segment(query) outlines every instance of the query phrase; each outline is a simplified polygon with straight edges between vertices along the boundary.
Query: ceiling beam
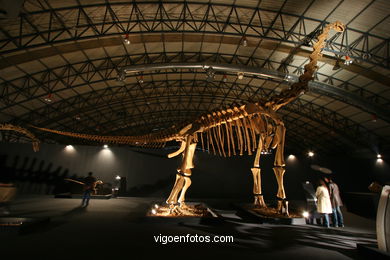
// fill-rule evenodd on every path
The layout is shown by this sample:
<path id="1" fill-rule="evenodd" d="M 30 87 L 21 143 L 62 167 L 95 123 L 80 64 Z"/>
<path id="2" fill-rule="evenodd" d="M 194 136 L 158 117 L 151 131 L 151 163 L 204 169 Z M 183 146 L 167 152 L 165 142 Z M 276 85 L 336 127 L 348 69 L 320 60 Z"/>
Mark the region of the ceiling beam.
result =
<path id="1" fill-rule="evenodd" d="M 133 73 L 157 71 L 161 70 L 184 69 L 201 69 L 206 71 L 211 68 L 213 70 L 228 73 L 238 73 L 240 72 L 245 74 L 267 79 L 281 80 L 284 83 L 288 84 L 298 81 L 298 76 L 279 71 L 256 67 L 232 64 L 218 64 L 203 62 L 205 63 L 162 63 L 127 66 L 120 69 L 124 76 Z M 386 109 L 355 94 L 338 87 L 335 87 L 319 81 L 312 81 L 308 83 L 310 91 L 319 94 L 329 96 L 336 99 L 341 100 L 349 104 L 359 108 L 365 111 L 376 115 L 380 118 L 390 123 L 390 112 Z"/>
<path id="2" fill-rule="evenodd" d="M 46 45 L 116 35 L 147 33 L 168 34 L 173 32 L 190 33 L 196 33 L 203 32 L 207 34 L 224 35 L 237 35 L 275 40 L 279 42 L 298 43 L 304 38 L 312 26 L 325 25 L 324 21 L 299 14 L 288 13 L 281 10 L 274 10 L 252 5 L 246 6 L 235 4 L 165 1 L 157 0 L 136 2 L 120 1 L 113 3 L 81 4 L 56 8 L 49 8 L 42 6 L 33 10 L 25 9 L 20 18 L 20 30 L 13 37 L 0 38 L 0 53 L 5 54 L 29 48 L 41 47 Z M 368 32 L 347 27 L 342 38 L 337 41 L 328 42 L 325 47 L 328 51 L 344 55 L 348 52 L 351 57 L 365 60 L 370 63 L 387 68 L 389 67 L 389 54 L 387 50 L 389 43 L 389 39 Z M 58 25 L 58 17 L 63 17 L 63 11 L 73 14 L 71 19 L 67 19 L 67 24 L 60 22 L 60 26 L 53 26 L 42 29 L 39 33 L 49 36 L 44 40 L 33 41 L 37 38 L 37 32 L 25 29 L 40 25 L 28 21 L 36 21 L 49 20 L 49 24 Z M 262 19 L 269 19 L 269 14 L 274 17 L 273 22 L 269 25 L 262 23 Z M 180 19 L 169 11 L 171 8 L 184 14 Z M 367 41 L 370 37 L 376 45 L 365 46 L 362 42 Z M 274 22 L 278 19 L 282 21 L 282 26 L 273 27 Z M 295 21 L 293 30 L 289 24 L 284 24 L 283 21 Z M 252 19 L 237 14 L 246 12 Z M 16 40 L 20 43 L 16 47 L 11 43 Z M 150 8 L 154 4 L 160 8 Z M 108 11 L 111 16 L 103 16 Z M 93 13 L 88 10 L 92 8 L 94 9 Z M 116 10 L 122 10 L 117 15 Z M 123 15 L 123 10 L 128 11 Z M 221 13 L 220 7 L 224 9 Z M 270 31 L 275 32 L 269 35 Z"/>
<path id="3" fill-rule="evenodd" d="M 15 65 L 49 57 L 78 51 L 81 49 L 85 50 L 104 47 L 118 46 L 123 44 L 121 37 L 102 37 L 98 39 L 91 39 L 74 43 L 69 43 L 43 48 L 36 50 L 31 50 L 27 53 L 6 56 L 0 59 L 0 69 Z M 163 42 L 167 43 L 188 42 L 199 42 L 200 37 L 202 37 L 202 43 L 219 44 L 239 45 L 242 39 L 242 35 L 232 36 L 225 35 L 199 34 L 195 33 L 189 34 L 168 33 L 163 36 L 161 35 L 142 33 L 142 34 L 130 36 L 130 40 L 133 46 L 137 44 L 150 43 L 159 43 Z M 378 72 L 370 70 L 357 64 L 352 64 L 348 66 L 339 61 L 339 58 L 324 54 L 320 61 L 333 66 L 337 61 L 341 68 L 351 72 L 356 73 L 387 86 L 390 86 L 390 78 Z M 303 47 L 297 48 L 284 44 L 280 44 L 277 49 L 278 52 L 289 53 L 294 50 L 295 56 L 302 56 L 306 57 L 311 54 L 311 51 Z M 270 40 L 261 42 L 260 49 L 274 50 L 277 42 Z M 247 36 L 248 40 L 248 47 L 256 47 L 260 39 Z"/>

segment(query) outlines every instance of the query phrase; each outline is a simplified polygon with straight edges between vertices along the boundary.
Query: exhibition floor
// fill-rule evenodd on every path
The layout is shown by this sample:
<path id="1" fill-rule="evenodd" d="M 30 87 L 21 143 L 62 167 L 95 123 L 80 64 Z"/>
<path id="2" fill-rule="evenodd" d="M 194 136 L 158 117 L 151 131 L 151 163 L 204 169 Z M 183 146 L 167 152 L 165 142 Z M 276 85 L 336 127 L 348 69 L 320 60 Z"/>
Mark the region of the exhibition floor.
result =
<path id="1" fill-rule="evenodd" d="M 239 217 L 233 208 L 229 208 L 229 204 L 220 200 L 211 200 L 206 202 L 225 219 L 222 223 L 201 224 L 189 221 L 185 221 L 178 223 L 155 221 L 149 221 L 143 217 L 150 206 L 157 199 L 149 198 L 124 197 L 105 200 L 91 200 L 89 208 L 80 208 L 81 201 L 77 199 L 61 199 L 50 196 L 19 197 L 11 206 L 11 216 L 40 218 L 38 217 L 50 217 L 50 222 L 42 224 L 20 234 L 7 232 L 4 228 L 0 234 L 1 246 L 1 255 L 37 257 L 41 259 L 77 259 L 86 257 L 96 259 L 104 258 L 137 259 L 153 259 L 164 257 L 183 257 L 183 259 L 208 259 L 216 256 L 220 259 L 227 259 L 255 257 L 259 259 L 361 259 L 356 248 L 356 244 L 372 244 L 376 242 L 374 222 L 345 213 L 346 228 L 326 228 L 310 225 L 282 225 L 260 224 Z M 181 242 L 164 244 L 160 242 L 155 242 L 155 237 L 188 235 L 193 236 L 233 236 L 235 242 L 223 243 L 199 243 Z"/>

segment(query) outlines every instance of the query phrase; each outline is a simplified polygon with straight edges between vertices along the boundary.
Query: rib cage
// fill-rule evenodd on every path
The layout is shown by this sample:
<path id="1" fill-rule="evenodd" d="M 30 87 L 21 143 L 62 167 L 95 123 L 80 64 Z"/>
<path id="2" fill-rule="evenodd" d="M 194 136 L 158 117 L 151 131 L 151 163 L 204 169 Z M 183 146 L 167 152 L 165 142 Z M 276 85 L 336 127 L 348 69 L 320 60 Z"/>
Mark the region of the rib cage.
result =
<path id="1" fill-rule="evenodd" d="M 276 124 L 283 124 L 277 117 L 273 117 L 268 113 L 248 113 L 247 109 L 251 106 L 255 106 L 255 103 L 230 110 L 223 110 L 209 114 L 200 118 L 197 123 L 201 125 L 200 130 L 195 132 L 194 141 L 201 143 L 202 149 L 225 157 L 229 157 L 238 153 L 242 156 L 245 151 L 250 155 L 257 149 L 258 142 L 258 138 L 267 139 L 271 140 L 275 133 Z M 270 143 L 266 147 L 267 150 L 270 144 Z"/>

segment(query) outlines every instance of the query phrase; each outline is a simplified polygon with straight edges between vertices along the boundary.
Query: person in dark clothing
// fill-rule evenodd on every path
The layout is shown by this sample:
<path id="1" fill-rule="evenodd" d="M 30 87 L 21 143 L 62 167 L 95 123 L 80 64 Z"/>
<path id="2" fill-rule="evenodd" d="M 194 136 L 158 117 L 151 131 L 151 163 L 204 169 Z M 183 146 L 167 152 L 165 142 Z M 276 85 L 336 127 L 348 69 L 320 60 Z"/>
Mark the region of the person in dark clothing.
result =
<path id="1" fill-rule="evenodd" d="M 89 201 L 91 196 L 91 193 L 95 191 L 95 186 L 97 181 L 95 177 L 92 176 L 92 172 L 89 172 L 87 177 L 84 178 L 84 191 L 82 199 L 82 207 L 86 207 L 89 205 Z"/>
<path id="2" fill-rule="evenodd" d="M 328 178 L 328 184 L 331 201 L 332 207 L 332 218 L 333 226 L 336 227 L 344 227 L 344 222 L 342 213 L 340 209 L 341 206 L 343 206 L 342 200 L 341 200 L 339 188 L 337 184 L 332 181 L 332 178 Z"/>

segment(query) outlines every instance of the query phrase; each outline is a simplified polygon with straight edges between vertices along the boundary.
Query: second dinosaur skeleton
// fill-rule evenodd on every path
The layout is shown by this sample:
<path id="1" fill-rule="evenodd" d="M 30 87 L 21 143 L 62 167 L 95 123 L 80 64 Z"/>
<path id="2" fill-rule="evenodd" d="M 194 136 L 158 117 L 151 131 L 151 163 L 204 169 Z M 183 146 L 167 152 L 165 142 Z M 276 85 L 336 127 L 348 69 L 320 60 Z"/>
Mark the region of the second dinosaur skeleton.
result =
<path id="1" fill-rule="evenodd" d="M 267 207 L 262 195 L 261 180 L 260 157 L 263 151 L 276 150 L 273 170 L 277 180 L 278 187 L 277 196 L 278 202 L 277 209 L 279 213 L 288 215 L 288 205 L 284 188 L 283 179 L 285 171 L 284 148 L 286 127 L 275 111 L 293 101 L 308 89 L 308 82 L 313 79 L 313 75 L 317 68 L 317 62 L 322 55 L 321 52 L 331 28 L 339 32 L 344 31 L 344 25 L 339 22 L 335 22 L 326 26 L 318 37 L 318 41 L 313 46 L 313 53 L 309 56 L 310 62 L 304 66 L 304 73 L 299 77 L 299 81 L 291 85 L 291 87 L 272 97 L 256 102 L 217 111 L 202 116 L 190 124 L 180 129 L 173 128 L 157 133 L 138 136 L 101 136 L 68 132 L 36 127 L 37 129 L 57 134 L 104 143 L 125 144 L 156 148 L 164 146 L 166 142 L 175 141 L 181 142 L 180 149 L 167 157 L 171 158 L 183 154 L 182 163 L 178 169 L 174 186 L 166 202 L 171 205 L 173 214 L 185 209 L 185 195 L 188 188 L 191 184 L 191 174 L 193 166 L 193 157 L 197 144 L 201 143 L 203 149 L 218 155 L 227 157 L 238 154 L 243 155 L 245 151 L 250 155 L 254 153 L 255 157 L 253 168 L 251 168 L 254 182 L 253 187 L 254 205 L 260 207 Z"/>

